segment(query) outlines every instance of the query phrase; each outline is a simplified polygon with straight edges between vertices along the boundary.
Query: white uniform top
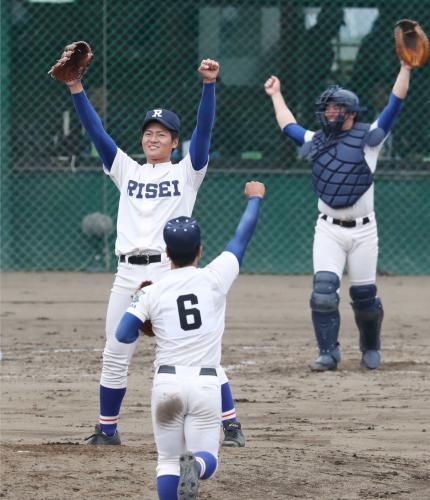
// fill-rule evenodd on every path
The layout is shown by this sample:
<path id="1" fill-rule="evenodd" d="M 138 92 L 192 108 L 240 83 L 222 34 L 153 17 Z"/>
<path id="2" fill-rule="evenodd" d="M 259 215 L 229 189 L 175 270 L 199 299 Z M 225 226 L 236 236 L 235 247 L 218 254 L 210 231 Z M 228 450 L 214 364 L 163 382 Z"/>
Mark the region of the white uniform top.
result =
<path id="1" fill-rule="evenodd" d="M 156 338 L 156 355 L 155 366 L 172 365 L 218 367 L 221 361 L 221 346 L 225 323 L 226 296 L 232 284 L 239 273 L 239 262 L 233 253 L 225 251 L 202 269 L 191 266 L 175 269 L 159 281 L 137 292 L 127 312 L 136 316 L 143 322 L 150 318 Z"/>
<path id="2" fill-rule="evenodd" d="M 134 254 L 148 251 L 154 253 L 162 253 L 165 249 L 162 229 L 168 220 L 178 216 L 191 216 L 198 190 L 205 176 L 207 166 L 197 172 L 193 168 L 189 154 L 176 165 L 169 162 L 158 164 L 139 164 L 118 148 L 115 159 L 109 172 L 105 167 L 105 173 L 110 176 L 120 192 L 120 196 L 117 220 L 117 236 L 115 248 L 115 254 Z"/>
<path id="3" fill-rule="evenodd" d="M 372 183 L 368 190 L 359 198 L 355 204 L 349 207 L 337 209 L 332 208 L 320 199 L 318 201 L 318 210 L 322 213 L 338 219 L 351 220 L 367 216 L 372 214 L 374 210 L 374 184 Z M 388 136 L 388 133 L 379 145 L 372 147 L 366 145 L 364 148 L 364 157 L 372 173 L 374 173 L 376 169 L 377 160 L 384 143 Z M 304 137 L 305 142 L 311 141 L 315 132 L 307 130 Z M 376 121 L 371 124 L 369 131 L 377 128 L 378 122 Z"/>

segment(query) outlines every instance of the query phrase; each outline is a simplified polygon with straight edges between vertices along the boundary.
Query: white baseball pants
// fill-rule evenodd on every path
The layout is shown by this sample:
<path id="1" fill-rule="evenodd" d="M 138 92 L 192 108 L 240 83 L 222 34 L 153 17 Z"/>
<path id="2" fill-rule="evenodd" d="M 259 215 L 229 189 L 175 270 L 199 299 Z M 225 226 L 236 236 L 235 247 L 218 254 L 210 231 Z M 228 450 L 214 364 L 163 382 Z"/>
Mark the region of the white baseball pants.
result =
<path id="1" fill-rule="evenodd" d="M 359 223 L 356 227 L 350 228 L 340 226 L 318 218 L 315 228 L 313 251 L 314 274 L 320 271 L 332 271 L 341 279 L 346 266 L 351 287 L 376 283 L 376 275 L 378 252 L 378 241 L 377 226 L 374 214 L 369 215 L 370 222 L 366 224 Z"/>
<path id="2" fill-rule="evenodd" d="M 158 453 L 157 477 L 163 475 L 180 475 L 179 456 L 186 451 L 207 451 L 218 457 L 221 422 L 221 401 L 220 380 L 218 376 L 208 375 L 199 375 L 201 367 L 175 366 L 176 374 L 164 373 L 155 373 L 154 377 L 151 402 L 151 406 L 153 430 Z"/>

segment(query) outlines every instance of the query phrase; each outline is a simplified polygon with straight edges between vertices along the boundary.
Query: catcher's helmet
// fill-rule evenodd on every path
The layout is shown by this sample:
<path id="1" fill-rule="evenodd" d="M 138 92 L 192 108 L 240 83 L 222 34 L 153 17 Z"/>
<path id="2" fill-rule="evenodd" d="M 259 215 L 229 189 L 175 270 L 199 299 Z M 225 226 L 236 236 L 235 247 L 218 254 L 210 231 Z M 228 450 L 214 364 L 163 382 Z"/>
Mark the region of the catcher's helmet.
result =
<path id="1" fill-rule="evenodd" d="M 166 224 L 163 231 L 163 235 L 167 248 L 176 254 L 186 254 L 195 250 L 201 242 L 201 237 L 200 228 L 197 221 L 194 217 L 189 217 L 182 216 L 169 220 Z"/>
<path id="2" fill-rule="evenodd" d="M 316 102 L 316 114 L 317 118 L 320 123 L 323 130 L 326 134 L 331 134 L 340 132 L 345 118 L 345 113 L 349 112 L 353 112 L 357 113 L 366 111 L 366 108 L 361 106 L 358 96 L 354 93 L 337 85 L 331 85 L 321 95 Z M 339 114 L 336 120 L 330 121 L 325 117 L 325 110 L 328 103 L 334 103 L 345 108 L 345 112 Z"/>

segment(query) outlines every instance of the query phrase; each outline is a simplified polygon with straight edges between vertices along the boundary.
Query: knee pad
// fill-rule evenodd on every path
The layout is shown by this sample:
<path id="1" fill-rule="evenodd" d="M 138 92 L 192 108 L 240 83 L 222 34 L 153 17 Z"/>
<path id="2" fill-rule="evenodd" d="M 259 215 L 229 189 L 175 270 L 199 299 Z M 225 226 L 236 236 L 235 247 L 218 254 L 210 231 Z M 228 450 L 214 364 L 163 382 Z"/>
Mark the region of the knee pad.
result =
<path id="1" fill-rule="evenodd" d="M 335 273 L 326 271 L 319 271 L 314 275 L 313 284 L 313 290 L 310 301 L 311 310 L 315 312 L 326 313 L 332 312 L 338 310 L 339 298 L 337 291 L 340 285 L 340 281 L 338 276 Z"/>
<path id="2" fill-rule="evenodd" d="M 352 300 L 352 305 L 355 310 L 363 310 L 371 308 L 374 304 L 376 299 L 377 288 L 373 283 L 368 285 L 352 286 L 350 288 L 350 296 Z"/>

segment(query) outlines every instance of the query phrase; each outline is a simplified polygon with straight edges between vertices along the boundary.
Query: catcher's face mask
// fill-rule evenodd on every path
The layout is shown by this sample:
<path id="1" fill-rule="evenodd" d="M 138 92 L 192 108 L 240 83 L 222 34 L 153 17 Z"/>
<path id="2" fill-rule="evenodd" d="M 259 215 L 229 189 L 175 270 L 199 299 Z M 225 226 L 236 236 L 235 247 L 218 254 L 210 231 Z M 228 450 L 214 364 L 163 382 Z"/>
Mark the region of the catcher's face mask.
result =
<path id="1" fill-rule="evenodd" d="M 358 113 L 366 110 L 366 108 L 360 106 L 359 98 L 356 94 L 337 85 L 329 87 L 319 98 L 316 102 L 316 115 L 323 131 L 327 136 L 341 132 L 347 113 Z"/>

